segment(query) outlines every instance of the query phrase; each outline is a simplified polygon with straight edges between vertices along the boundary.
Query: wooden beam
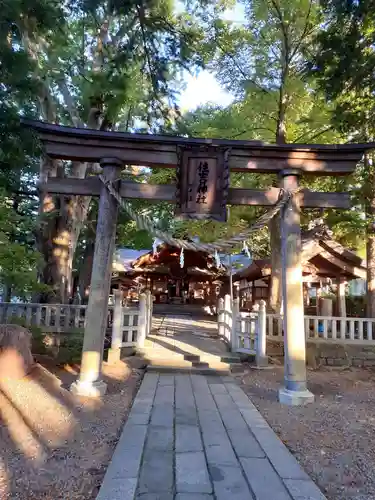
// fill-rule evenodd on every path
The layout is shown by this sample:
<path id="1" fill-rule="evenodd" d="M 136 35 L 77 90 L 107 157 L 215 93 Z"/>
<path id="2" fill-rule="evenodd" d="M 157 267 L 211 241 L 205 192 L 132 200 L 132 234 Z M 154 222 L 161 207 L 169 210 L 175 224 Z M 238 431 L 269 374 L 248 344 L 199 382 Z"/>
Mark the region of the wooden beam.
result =
<path id="1" fill-rule="evenodd" d="M 84 179 L 66 178 L 62 179 L 54 178 L 49 178 L 48 182 L 44 184 L 40 184 L 39 188 L 53 194 L 58 194 L 92 196 L 100 196 L 101 181 L 95 176 Z M 141 199 L 157 201 L 175 202 L 175 193 L 176 189 L 173 184 L 165 185 L 156 185 L 144 183 L 125 181 L 121 181 L 120 193 L 122 197 L 130 199 Z M 277 201 L 280 194 L 280 188 L 271 188 L 268 190 L 260 190 L 229 188 L 228 205 L 273 206 Z M 329 193 L 311 192 L 305 189 L 300 195 L 300 203 L 305 208 L 335 208 L 346 209 L 350 208 L 350 196 L 346 193 Z"/>
<path id="2" fill-rule="evenodd" d="M 177 161 L 177 147 L 200 147 L 211 146 L 225 148 L 230 148 L 229 165 L 233 171 L 243 172 L 276 173 L 286 169 L 293 168 L 308 174 L 321 175 L 345 175 L 353 172 L 357 164 L 362 157 L 365 150 L 375 148 L 375 143 L 363 144 L 347 144 L 339 145 L 297 144 L 271 145 L 256 141 L 244 141 L 190 138 L 141 134 L 133 134 L 66 127 L 27 120 L 23 120 L 24 125 L 33 128 L 38 134 L 45 147 L 45 152 L 53 158 L 84 161 L 97 161 L 108 156 L 115 157 L 125 163 L 143 166 L 175 168 Z"/>

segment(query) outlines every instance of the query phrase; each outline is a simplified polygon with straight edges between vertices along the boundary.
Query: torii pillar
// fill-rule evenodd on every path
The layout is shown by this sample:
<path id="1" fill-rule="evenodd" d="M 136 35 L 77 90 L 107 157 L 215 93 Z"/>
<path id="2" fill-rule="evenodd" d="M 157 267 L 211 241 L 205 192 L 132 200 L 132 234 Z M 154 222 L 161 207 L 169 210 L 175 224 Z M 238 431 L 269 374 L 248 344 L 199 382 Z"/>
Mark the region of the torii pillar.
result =
<path id="1" fill-rule="evenodd" d="M 105 335 L 107 326 L 108 305 L 115 240 L 118 209 L 118 202 L 110 193 L 104 183 L 101 188 L 97 223 L 94 255 L 89 298 L 86 315 L 81 367 L 79 378 L 70 387 L 71 392 L 76 395 L 90 397 L 99 397 L 105 394 L 107 386 L 102 379 L 102 365 Z M 118 179 L 123 163 L 115 158 L 101 159 L 100 163 L 103 168 L 103 176 L 106 181 L 114 182 Z"/>
<path id="2" fill-rule="evenodd" d="M 298 195 L 293 196 L 281 213 L 281 243 L 282 265 L 282 281 L 284 324 L 284 349 L 285 353 L 284 362 L 284 386 L 279 391 L 279 402 L 290 405 L 303 405 L 314 401 L 314 395 L 307 390 L 306 377 L 306 344 L 305 335 L 301 249 L 300 206 Z M 298 188 L 300 173 L 296 170 L 283 170 L 281 174 L 281 187 L 292 192 Z"/>

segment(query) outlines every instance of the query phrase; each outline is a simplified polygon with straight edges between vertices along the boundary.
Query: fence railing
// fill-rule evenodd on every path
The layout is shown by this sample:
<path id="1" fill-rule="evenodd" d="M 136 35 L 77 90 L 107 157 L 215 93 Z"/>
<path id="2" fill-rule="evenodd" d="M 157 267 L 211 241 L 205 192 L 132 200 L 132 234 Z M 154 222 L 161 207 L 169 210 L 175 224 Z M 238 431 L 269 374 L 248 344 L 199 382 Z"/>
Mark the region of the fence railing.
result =
<path id="1" fill-rule="evenodd" d="M 266 339 L 284 342 L 283 316 L 274 314 L 266 314 L 264 301 L 260 301 L 259 307 L 251 312 L 240 312 L 238 300 L 232 300 L 228 294 L 224 299 L 220 299 L 218 305 L 218 329 L 219 337 L 226 341 L 233 352 L 245 353 L 255 355 L 259 365 L 264 365 L 266 357 Z M 370 345 L 375 345 L 375 318 L 360 318 L 312 316 L 306 315 L 304 319 L 304 329 L 306 341 L 313 342 L 327 341 L 335 343 L 358 343 Z"/>
<path id="2" fill-rule="evenodd" d="M 334 317 L 318 316 L 304 315 L 304 327 L 306 340 L 313 342 L 317 342 L 324 340 L 334 342 L 375 344 L 375 318 Z M 266 333 L 268 338 L 276 340 L 284 341 L 283 323 L 283 319 L 281 315 L 268 314 L 267 317 L 267 328 Z"/>
<path id="3" fill-rule="evenodd" d="M 0 323 L 9 323 L 20 320 L 26 327 L 39 327 L 43 333 L 68 334 L 83 334 L 86 320 L 87 306 L 82 305 L 21 303 L 0 303 Z M 114 295 L 114 305 L 108 306 L 107 322 L 106 329 L 107 335 L 111 337 L 111 349 L 119 355 L 119 351 L 122 347 L 143 346 L 145 339 L 151 330 L 153 306 L 152 296 L 149 291 L 141 295 L 138 308 L 123 307 L 121 293 L 116 291 Z"/>
<path id="4" fill-rule="evenodd" d="M 219 337 L 226 341 L 233 352 L 255 355 L 256 362 L 256 366 L 260 368 L 267 365 L 266 346 L 266 320 L 265 301 L 260 301 L 259 308 L 249 313 L 239 312 L 239 299 L 232 301 L 229 295 L 226 295 L 224 299 L 219 299 L 218 310 L 218 329 Z"/>
<path id="5" fill-rule="evenodd" d="M 21 320 L 26 326 L 30 327 L 35 326 L 40 328 L 46 333 L 78 333 L 84 329 L 85 323 L 87 306 L 83 305 L 49 304 L 27 303 L 0 303 L 0 321 L 3 323 L 9 323 L 15 319 Z M 113 312 L 113 306 L 108 306 L 107 328 L 111 327 Z"/>

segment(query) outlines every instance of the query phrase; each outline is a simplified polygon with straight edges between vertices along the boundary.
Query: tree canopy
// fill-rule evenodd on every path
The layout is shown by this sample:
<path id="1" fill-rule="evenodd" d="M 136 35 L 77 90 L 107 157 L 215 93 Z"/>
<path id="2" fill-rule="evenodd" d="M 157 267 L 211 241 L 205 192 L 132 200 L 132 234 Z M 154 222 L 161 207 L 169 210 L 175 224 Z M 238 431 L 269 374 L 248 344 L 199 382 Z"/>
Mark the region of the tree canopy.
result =
<path id="1" fill-rule="evenodd" d="M 0 18 L 0 135 L 0 185 L 5 227 L 0 229 L 5 245 L 20 245 L 12 253 L 0 254 L 0 283 L 21 292 L 10 269 L 34 269 L 24 289 L 42 292 L 41 301 L 66 302 L 73 294 L 73 278 L 85 288 L 90 280 L 90 257 L 93 251 L 97 213 L 97 201 L 81 196 L 54 196 L 37 192 L 37 181 L 48 176 L 85 178 L 100 171 L 97 164 L 40 159 L 39 145 L 30 132 L 20 127 L 18 118 L 25 116 L 65 125 L 98 129 L 163 133 L 190 136 L 262 140 L 266 142 L 325 143 L 372 140 L 374 133 L 374 114 L 372 69 L 374 65 L 374 14 L 371 1 L 349 2 L 306 0 L 243 0 L 239 3 L 244 15 L 241 22 L 229 21 L 225 14 L 235 3 L 228 1 L 197 0 L 180 5 L 172 0 L 88 0 L 63 3 L 53 0 L 17 0 L 4 3 Z M 351 191 L 355 209 L 347 212 L 311 211 L 302 214 L 304 227 L 317 217 L 324 218 L 339 240 L 353 248 L 363 246 L 366 224 L 362 213 L 371 214 L 374 196 L 373 161 L 370 155 L 354 177 L 347 179 L 325 178 L 301 180 L 314 191 Z M 252 207 L 231 207 L 227 225 L 211 222 L 179 222 L 174 219 L 172 206 L 165 203 L 150 204 L 138 200 L 133 202 L 136 209 L 150 215 L 164 228 L 179 236 L 197 236 L 204 242 L 230 236 L 249 226 L 263 210 Z M 221 84 L 234 95 L 234 102 L 226 107 L 208 104 L 182 114 L 178 104 L 186 71 L 197 72 L 204 68 L 212 72 Z M 117 245 L 137 248 L 151 247 L 152 237 L 138 230 L 126 214 L 121 213 L 118 226 Z M 149 170 L 127 165 L 122 175 L 137 182 L 174 183 L 174 172 L 161 169 Z M 230 181 L 235 187 L 263 188 L 278 182 L 273 176 L 234 174 Z M 265 229 L 252 237 L 251 245 L 254 255 L 263 256 L 270 252 L 269 231 Z"/>

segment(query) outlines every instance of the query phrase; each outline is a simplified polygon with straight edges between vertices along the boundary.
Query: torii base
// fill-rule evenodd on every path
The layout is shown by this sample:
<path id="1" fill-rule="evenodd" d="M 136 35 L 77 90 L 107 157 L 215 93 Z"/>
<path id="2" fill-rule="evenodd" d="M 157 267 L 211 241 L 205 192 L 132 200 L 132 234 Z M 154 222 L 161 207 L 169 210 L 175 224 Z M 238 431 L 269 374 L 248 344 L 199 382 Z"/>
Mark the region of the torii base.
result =
<path id="1" fill-rule="evenodd" d="M 107 384 L 101 380 L 93 382 L 83 382 L 78 380 L 72 383 L 70 387 L 70 391 L 73 395 L 78 396 L 94 398 L 99 398 L 103 396 L 106 392 L 107 388 Z"/>
<path id="2" fill-rule="evenodd" d="M 302 406 L 308 404 L 313 403 L 315 398 L 314 394 L 307 390 L 301 391 L 292 391 L 287 389 L 283 387 L 279 389 L 278 396 L 279 402 L 291 406 Z"/>

